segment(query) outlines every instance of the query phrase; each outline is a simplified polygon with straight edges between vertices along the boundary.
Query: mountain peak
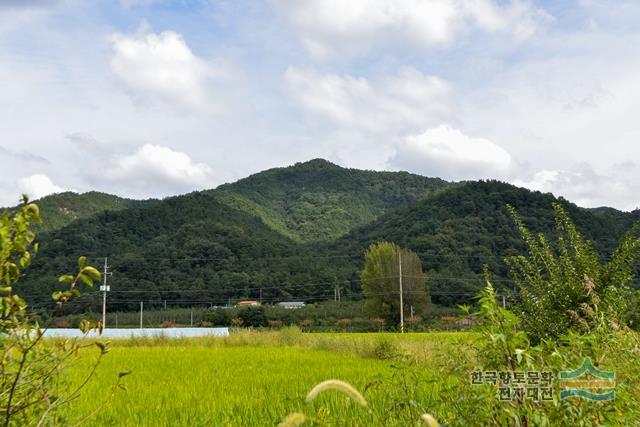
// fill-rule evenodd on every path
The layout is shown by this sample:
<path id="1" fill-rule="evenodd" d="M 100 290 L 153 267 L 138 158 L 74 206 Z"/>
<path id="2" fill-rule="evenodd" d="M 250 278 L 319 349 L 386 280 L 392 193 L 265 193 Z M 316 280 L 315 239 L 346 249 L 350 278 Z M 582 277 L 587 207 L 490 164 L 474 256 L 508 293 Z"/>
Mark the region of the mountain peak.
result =
<path id="1" fill-rule="evenodd" d="M 322 168 L 326 168 L 343 169 L 342 167 L 327 160 L 320 158 L 316 158 L 305 162 L 299 162 L 294 164 L 294 167 L 302 167 L 318 169 Z"/>

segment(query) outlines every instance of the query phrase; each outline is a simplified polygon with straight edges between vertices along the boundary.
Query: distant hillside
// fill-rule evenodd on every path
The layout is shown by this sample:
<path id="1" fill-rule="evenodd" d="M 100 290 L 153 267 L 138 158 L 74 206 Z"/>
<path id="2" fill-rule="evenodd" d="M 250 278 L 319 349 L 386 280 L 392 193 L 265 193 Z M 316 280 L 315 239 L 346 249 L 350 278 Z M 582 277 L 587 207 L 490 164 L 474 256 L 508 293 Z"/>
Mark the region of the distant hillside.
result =
<path id="1" fill-rule="evenodd" d="M 258 217 L 232 209 L 222 204 L 209 194 L 200 192 L 166 199 L 150 207 L 104 212 L 95 216 L 76 221 L 68 226 L 44 236 L 40 250 L 23 284 L 25 294 L 34 305 L 50 304 L 50 294 L 56 285 L 55 275 L 74 266 L 75 260 L 81 254 L 87 255 L 93 264 L 100 266 L 103 256 L 109 256 L 114 275 L 110 279 L 114 291 L 110 297 L 111 302 L 130 303 L 134 309 L 140 299 L 148 300 L 179 299 L 187 303 L 191 301 L 214 300 L 221 304 L 226 302 L 229 296 L 251 296 L 258 293 L 257 287 L 266 287 L 265 297 L 290 295 L 288 290 L 290 286 L 317 280 L 321 275 L 312 256 L 305 256 L 301 262 L 299 245 L 266 225 Z"/>
<path id="2" fill-rule="evenodd" d="M 387 211 L 406 207 L 452 185 L 438 178 L 429 178 L 404 172 L 378 172 L 342 168 L 321 158 L 287 167 L 271 169 L 251 176 L 234 183 L 221 186 L 209 193 L 229 206 L 258 216 L 269 226 L 294 240 L 302 242 L 315 241 L 330 241 L 347 233 L 355 227 L 369 223 Z"/>
<path id="3" fill-rule="evenodd" d="M 156 202 L 152 200 L 146 201 L 140 201 L 121 198 L 113 195 L 97 192 L 89 192 L 81 194 L 70 192 L 65 192 L 47 196 L 37 200 L 43 222 L 42 224 L 37 226 L 36 230 L 40 232 L 47 232 L 59 229 L 78 219 L 86 218 L 105 211 L 114 211 L 151 204 Z"/>
<path id="4" fill-rule="evenodd" d="M 552 233 L 554 228 L 552 203 L 559 202 L 565 206 L 580 231 L 592 241 L 603 257 L 608 257 L 617 246 L 620 238 L 638 219 L 639 212 L 625 213 L 610 208 L 593 211 L 581 208 L 563 199 L 557 199 L 549 193 L 544 194 L 496 181 L 478 181 L 465 183 L 438 194 L 409 208 L 387 214 L 365 226 L 356 229 L 330 245 L 332 253 L 361 253 L 372 243 L 382 240 L 392 241 L 414 250 L 421 258 L 433 292 L 449 294 L 432 298 L 437 302 L 454 302 L 459 299 L 453 293 L 475 294 L 483 284 L 481 278 L 483 265 L 487 264 L 496 276 L 496 287 L 507 288 L 511 285 L 503 261 L 506 256 L 524 253 L 525 248 L 506 209 L 507 203 L 515 207 L 532 232 Z"/>

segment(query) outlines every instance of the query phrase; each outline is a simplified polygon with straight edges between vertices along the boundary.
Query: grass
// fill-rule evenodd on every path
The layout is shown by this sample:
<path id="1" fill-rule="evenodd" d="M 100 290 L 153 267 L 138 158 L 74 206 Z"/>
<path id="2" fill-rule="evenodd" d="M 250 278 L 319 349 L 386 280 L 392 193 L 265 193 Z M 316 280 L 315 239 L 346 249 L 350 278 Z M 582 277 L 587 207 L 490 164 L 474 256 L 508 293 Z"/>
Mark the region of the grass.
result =
<path id="1" fill-rule="evenodd" d="M 133 339 L 114 341 L 109 354 L 104 358 L 95 378 L 63 415 L 68 423 L 91 412 L 108 394 L 120 371 L 131 370 L 133 374 L 125 378 L 127 392 L 118 392 L 111 404 L 90 421 L 88 425 L 149 426 L 199 426 L 275 425 L 290 413 L 301 411 L 313 417 L 317 423 L 332 425 L 342 419 L 358 425 L 410 425 L 433 406 L 441 387 L 446 385 L 447 379 L 439 371 L 437 354 L 453 350 L 461 340 L 471 340 L 472 334 L 441 333 L 435 334 L 406 334 L 400 338 L 397 334 L 303 334 L 294 328 L 277 332 L 246 332 L 234 334 L 227 338 L 177 339 Z M 327 391 L 310 404 L 304 404 L 304 397 L 318 382 L 333 378 L 347 381 L 361 391 L 369 402 L 368 408 L 362 408 L 336 392 Z M 81 381 L 81 372 L 87 369 L 71 369 L 68 381 L 73 384 Z M 87 366 L 95 355 L 88 351 L 80 357 L 80 364 Z"/>
<path id="2" fill-rule="evenodd" d="M 74 412 L 90 412 L 97 396 L 104 395 L 109 384 L 123 367 L 134 372 L 126 379 L 127 393 L 117 393 L 114 403 L 94 419 L 96 425 L 166 426 L 185 425 L 274 425 L 290 412 L 300 409 L 305 395 L 315 384 L 328 378 L 340 378 L 353 382 L 356 387 L 365 387 L 364 379 L 383 374 L 387 368 L 385 363 L 377 361 L 360 362 L 357 356 L 337 354 L 319 350 L 270 347 L 253 348 L 247 347 L 212 347 L 178 346 L 169 347 L 156 346 L 152 347 L 123 347 L 114 349 L 101 367 L 96 379 L 84 393 L 84 397 L 74 404 Z"/>
<path id="3" fill-rule="evenodd" d="M 58 424 L 68 425 L 90 413 L 107 399 L 120 371 L 131 370 L 133 375 L 125 377 L 126 392 L 118 391 L 113 400 L 87 424 L 99 426 L 274 426 L 290 414 L 303 412 L 308 418 L 307 426 L 420 426 L 420 416 L 428 412 L 444 424 L 452 426 L 491 424 L 492 416 L 514 406 L 497 400 L 495 386 L 470 386 L 469 373 L 478 363 L 472 346 L 479 338 L 479 334 L 456 332 L 400 334 L 302 333 L 295 327 L 277 331 L 237 331 L 227 338 L 139 338 L 114 341 L 95 377 L 78 399 L 64 409 Z M 611 354 L 612 360 L 601 360 L 603 368 L 616 370 L 618 384 L 616 391 L 619 413 L 609 412 L 606 425 L 630 425 L 623 422 L 638 411 L 631 406 L 638 387 L 637 346 L 624 345 L 631 351 L 620 355 Z M 325 391 L 308 404 L 304 398 L 315 385 L 329 379 L 347 381 L 362 393 L 369 404 L 364 408 L 336 390 Z M 583 412 L 599 408 L 599 403 L 580 402 L 551 404 L 545 411 L 560 414 L 561 425 L 602 425 L 597 416 L 582 424 L 572 423 Z M 68 372 L 66 387 L 80 382 L 97 354 L 85 348 L 78 359 L 78 365 Z M 566 367 L 578 366 L 576 360 Z M 532 425 L 544 424 L 541 419 Z"/>

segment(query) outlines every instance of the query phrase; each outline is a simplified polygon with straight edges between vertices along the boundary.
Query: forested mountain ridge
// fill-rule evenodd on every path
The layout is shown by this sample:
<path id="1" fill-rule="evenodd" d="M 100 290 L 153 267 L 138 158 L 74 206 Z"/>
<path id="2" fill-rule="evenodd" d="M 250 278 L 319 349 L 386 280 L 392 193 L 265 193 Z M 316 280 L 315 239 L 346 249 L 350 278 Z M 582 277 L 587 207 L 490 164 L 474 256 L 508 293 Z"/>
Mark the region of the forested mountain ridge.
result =
<path id="1" fill-rule="evenodd" d="M 257 216 L 266 224 L 285 236 L 300 242 L 315 241 L 328 241 L 345 234 L 353 228 L 370 222 L 382 214 L 391 210 L 405 207 L 434 193 L 454 185 L 438 178 L 429 178 L 405 172 L 378 172 L 343 168 L 321 158 L 287 167 L 276 168 L 257 173 L 233 183 L 223 185 L 205 192 L 229 207 Z M 159 200 L 133 200 L 94 191 L 80 194 L 72 192 L 57 193 L 37 200 L 44 223 L 35 228 L 41 233 L 59 229 L 78 219 L 90 217 L 105 211 L 114 211 L 137 207 L 147 207 L 159 202 Z"/>
<path id="2" fill-rule="evenodd" d="M 249 286 L 249 272 L 259 272 L 270 264 L 265 259 L 295 256 L 295 246 L 289 239 L 268 227 L 257 217 L 231 209 L 206 193 L 196 192 L 186 195 L 168 198 L 154 205 L 118 211 L 107 211 L 92 217 L 78 220 L 68 226 L 42 236 L 39 251 L 23 283 L 25 296 L 33 302 L 48 305 L 51 292 L 56 286 L 56 275 L 74 265 L 74 260 L 84 253 L 94 265 L 101 266 L 103 256 L 108 256 L 114 273 L 112 279 L 118 292 L 127 292 L 111 299 L 124 301 L 143 298 L 183 298 L 189 300 L 216 296 L 208 292 L 212 282 L 224 288 L 231 285 L 240 288 Z M 187 289 L 192 292 L 185 297 L 181 292 Z M 255 284 L 257 275 L 250 277 Z M 192 291 L 202 289 L 200 294 Z"/>
<path id="3" fill-rule="evenodd" d="M 532 231 L 550 232 L 553 228 L 552 203 L 558 201 L 565 206 L 581 231 L 594 242 L 603 257 L 607 256 L 621 236 L 638 217 L 639 211 L 628 213 L 608 209 L 588 210 L 548 194 L 530 191 L 497 181 L 466 182 L 455 184 L 405 173 L 359 171 L 344 169 L 321 159 L 285 168 L 272 169 L 217 189 L 192 193 L 117 211 L 107 211 L 77 220 L 62 228 L 41 235 L 41 248 L 24 283 L 27 298 L 35 305 L 47 304 L 57 276 L 71 268 L 79 255 L 88 255 L 93 264 L 100 264 L 104 255 L 109 257 L 113 272 L 110 302 L 124 308 L 136 308 L 140 300 L 153 301 L 171 300 L 175 304 L 211 303 L 222 304 L 242 298 L 263 297 L 265 301 L 296 300 L 313 301 L 332 298 L 335 287 L 340 287 L 345 297 L 360 297 L 359 272 L 362 267 L 362 255 L 368 245 L 381 240 L 393 241 L 418 253 L 422 260 L 434 302 L 451 304 L 467 301 L 482 286 L 481 273 L 483 264 L 490 266 L 499 289 L 508 289 L 510 285 L 503 262 L 505 256 L 522 252 L 523 246 L 505 208 L 507 203 L 514 205 Z M 99 302 L 98 292 L 89 292 L 77 304 L 86 310 Z M 334 210 L 352 213 L 360 209 L 354 216 L 330 213 Z M 321 209 L 329 205 L 328 213 Z"/>
<path id="4" fill-rule="evenodd" d="M 579 231 L 592 242 L 603 258 L 607 258 L 617 246 L 619 240 L 639 218 L 640 211 L 626 213 L 611 209 L 592 211 L 550 194 L 529 190 L 498 181 L 474 181 L 464 183 L 420 202 L 411 207 L 386 214 L 370 224 L 358 228 L 329 245 L 329 253 L 362 253 L 371 243 L 382 240 L 393 241 L 416 252 L 422 260 L 436 302 L 456 302 L 455 293 L 474 295 L 482 284 L 480 277 L 485 263 L 496 276 L 496 285 L 499 289 L 512 286 L 507 274 L 504 258 L 511 255 L 522 254 L 526 249 L 506 208 L 507 204 L 515 207 L 527 227 L 533 232 L 553 233 L 554 223 L 552 204 L 557 202 L 563 205 L 574 221 Z"/>
<path id="5" fill-rule="evenodd" d="M 37 232 L 46 232 L 59 229 L 71 223 L 76 220 L 89 217 L 105 211 L 116 211 L 130 208 L 150 205 L 158 201 L 153 199 L 144 201 L 122 198 L 114 195 L 93 191 L 80 194 L 68 191 L 68 192 L 59 193 L 46 196 L 37 200 L 43 222 L 35 227 Z"/>
<path id="6" fill-rule="evenodd" d="M 267 224 L 284 235 L 301 242 L 318 241 L 329 241 L 346 234 L 355 227 L 369 223 L 387 211 L 406 207 L 435 193 L 454 185 L 438 178 L 429 178 L 405 172 L 381 172 L 342 168 L 323 159 L 316 159 L 288 167 L 270 169 L 229 184 L 225 184 L 210 192 L 213 196 L 232 207 L 257 215 Z"/>
<path id="7" fill-rule="evenodd" d="M 320 250 L 319 245 L 306 242 L 330 240 L 374 219 L 382 213 L 405 207 L 451 185 L 444 181 L 406 173 L 376 172 L 345 169 L 326 161 L 318 159 L 288 167 L 269 170 L 217 189 L 177 196 L 119 211 L 107 211 L 76 221 L 68 226 L 41 236 L 41 249 L 26 284 L 35 299 L 45 299 L 55 274 L 81 254 L 88 255 L 95 264 L 100 262 L 99 256 L 110 256 L 114 271 L 118 271 L 119 286 L 133 292 L 128 297 L 167 297 L 166 292 L 161 295 L 154 289 L 181 291 L 189 283 L 189 298 L 218 298 L 218 293 L 209 291 L 210 283 L 248 295 L 258 287 L 265 288 L 264 298 L 292 295 L 287 289 L 300 283 L 319 282 L 333 282 L 351 273 L 338 273 L 328 265 L 326 258 L 316 259 L 313 254 Z M 317 288 L 302 292 L 308 297 L 317 296 Z M 223 292 L 225 301 L 229 292 Z"/>

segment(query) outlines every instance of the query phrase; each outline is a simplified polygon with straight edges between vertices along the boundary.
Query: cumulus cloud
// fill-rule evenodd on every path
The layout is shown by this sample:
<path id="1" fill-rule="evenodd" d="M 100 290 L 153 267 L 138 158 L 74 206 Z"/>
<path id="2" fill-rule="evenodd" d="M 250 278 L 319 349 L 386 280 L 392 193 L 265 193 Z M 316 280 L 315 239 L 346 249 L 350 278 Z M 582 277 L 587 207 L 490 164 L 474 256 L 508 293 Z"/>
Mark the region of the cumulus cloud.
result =
<path id="1" fill-rule="evenodd" d="M 222 68 L 212 61 L 205 60 L 195 55 L 187 44 L 182 35 L 173 31 L 154 33 L 143 27 L 135 34 L 115 34 L 110 38 L 112 47 L 111 69 L 120 80 L 135 94 L 143 99 L 158 100 L 198 110 L 209 111 L 214 109 L 213 95 L 211 85 L 214 79 L 223 75 Z"/>
<path id="2" fill-rule="evenodd" d="M 19 189 L 22 193 L 26 194 L 32 199 L 38 199 L 45 196 L 56 193 L 60 193 L 66 191 L 65 189 L 54 184 L 47 175 L 38 173 L 19 179 L 17 183 Z"/>
<path id="3" fill-rule="evenodd" d="M 640 166 L 633 162 L 625 162 L 614 166 L 605 173 L 599 173 L 590 165 L 586 163 L 577 164 L 568 169 L 560 170 L 547 169 L 538 171 L 527 177 L 515 180 L 513 184 L 534 190 L 553 193 L 557 196 L 562 196 L 582 207 L 615 206 L 624 210 L 631 210 L 640 208 Z"/>
<path id="4" fill-rule="evenodd" d="M 435 176 L 455 180 L 490 178 L 503 178 L 512 173 L 515 166 L 514 160 L 509 153 L 496 144 L 486 139 L 467 136 L 459 130 L 447 125 L 440 125 L 420 134 L 409 136 L 396 145 L 396 153 L 389 161 L 390 166 L 395 169 L 400 169 L 431 176 Z"/>
<path id="5" fill-rule="evenodd" d="M 94 177 L 95 180 L 107 182 L 112 185 L 117 183 L 122 191 L 133 197 L 161 197 L 167 194 L 173 194 L 214 187 L 216 183 L 213 172 L 208 165 L 193 161 L 186 153 L 158 145 L 146 144 L 130 155 L 115 157 L 101 174 Z"/>
<path id="6" fill-rule="evenodd" d="M 396 76 L 377 80 L 371 80 L 361 77 L 354 77 L 349 75 L 323 74 L 311 70 L 289 67 L 285 74 L 285 80 L 291 97 L 310 113 L 320 116 L 342 127 L 374 133 L 389 132 L 401 132 L 442 121 L 451 112 L 450 88 L 446 81 L 434 76 L 426 75 L 412 68 L 402 68 Z"/>
<path id="7" fill-rule="evenodd" d="M 307 51 L 315 57 L 326 57 L 336 52 L 359 53 L 384 44 L 404 45 L 408 44 L 421 47 L 450 44 L 461 33 L 473 29 L 491 33 L 501 32 L 517 39 L 524 39 L 533 35 L 543 23 L 551 19 L 550 15 L 543 10 L 535 7 L 529 1 L 513 0 L 505 3 L 492 0 L 345 0 L 275 0 L 276 7 L 298 32 Z"/>

